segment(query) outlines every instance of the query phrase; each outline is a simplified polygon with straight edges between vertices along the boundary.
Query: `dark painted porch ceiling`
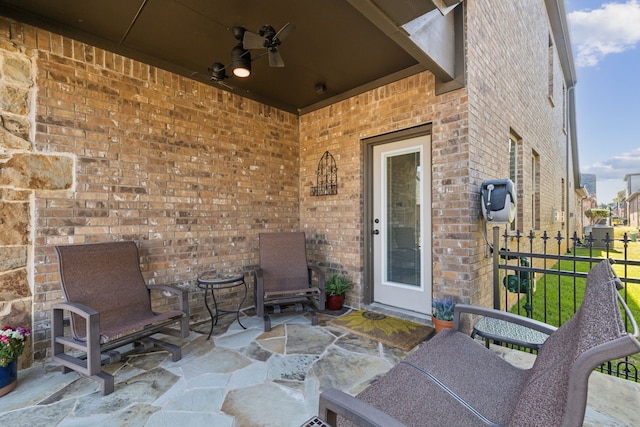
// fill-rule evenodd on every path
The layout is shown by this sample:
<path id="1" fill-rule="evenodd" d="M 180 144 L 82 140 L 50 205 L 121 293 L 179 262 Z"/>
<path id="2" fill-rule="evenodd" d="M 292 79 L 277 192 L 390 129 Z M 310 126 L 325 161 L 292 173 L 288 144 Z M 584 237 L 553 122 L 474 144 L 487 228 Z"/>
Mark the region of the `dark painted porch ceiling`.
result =
<path id="1" fill-rule="evenodd" d="M 435 9 L 436 5 L 450 2 L 442 0 L 130 0 L 0 0 L 0 15 L 53 31 L 144 62 L 242 95 L 294 113 L 304 113 L 367 89 L 431 68 L 422 51 L 411 42 L 402 25 Z M 224 80 L 225 86 L 211 80 L 207 70 L 215 61 L 229 64 L 231 49 L 238 43 L 231 30 L 233 26 L 241 26 L 254 33 L 267 23 L 277 29 L 290 22 L 297 27 L 282 43 L 279 50 L 285 63 L 285 68 L 271 68 L 266 57 L 253 60 L 251 77 L 243 79 L 233 77 Z M 325 85 L 326 91 L 320 94 L 316 89 L 318 84 Z M 253 58 L 266 50 L 252 51 Z"/>

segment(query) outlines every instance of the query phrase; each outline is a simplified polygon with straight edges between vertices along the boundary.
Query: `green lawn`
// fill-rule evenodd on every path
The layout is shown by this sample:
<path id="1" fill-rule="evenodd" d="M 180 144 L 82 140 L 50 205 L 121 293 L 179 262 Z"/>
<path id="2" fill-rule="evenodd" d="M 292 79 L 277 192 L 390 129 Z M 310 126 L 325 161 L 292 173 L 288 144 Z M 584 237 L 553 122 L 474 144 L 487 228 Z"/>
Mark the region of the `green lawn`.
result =
<path id="1" fill-rule="evenodd" d="M 582 300 L 584 292 L 585 279 L 575 279 L 571 277 L 560 277 L 549 274 L 536 278 L 536 291 L 532 297 L 533 318 L 557 326 L 565 322 L 572 316 Z M 636 320 L 640 320 L 640 284 L 628 283 L 626 287 L 626 300 Z M 625 275 L 624 266 L 614 264 L 614 269 L 621 277 L 640 278 L 640 267 L 628 267 Z M 640 260 L 640 242 L 629 242 L 627 250 L 627 256 L 629 260 Z M 615 259 L 624 259 L 624 243 L 616 241 L 613 250 L 609 252 L 609 257 Z M 637 229 L 629 227 L 614 227 L 614 239 L 622 239 L 625 232 L 637 232 Z M 576 272 L 588 272 L 590 268 L 589 262 L 576 262 Z M 560 261 L 560 270 L 573 271 L 573 261 Z M 522 315 L 526 313 L 522 307 L 525 302 L 524 297 L 520 303 L 520 309 L 516 304 L 510 311 Z M 592 252 L 593 257 L 606 258 L 606 251 L 594 248 Z M 590 252 L 587 248 L 577 248 L 576 256 L 589 256 Z M 640 354 L 636 354 L 631 358 L 636 367 L 640 367 Z M 559 269 L 557 264 L 549 269 Z M 545 307 L 545 298 L 548 303 Z"/>

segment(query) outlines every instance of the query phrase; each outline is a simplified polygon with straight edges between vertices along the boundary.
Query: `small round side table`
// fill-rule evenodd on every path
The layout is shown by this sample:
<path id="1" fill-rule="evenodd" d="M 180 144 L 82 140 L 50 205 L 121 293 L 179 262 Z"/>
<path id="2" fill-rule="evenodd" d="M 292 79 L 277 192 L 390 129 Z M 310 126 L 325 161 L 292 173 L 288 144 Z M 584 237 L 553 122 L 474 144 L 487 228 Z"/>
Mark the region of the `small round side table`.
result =
<path id="1" fill-rule="evenodd" d="M 239 324 L 243 329 L 247 329 L 241 324 L 239 315 L 242 305 L 247 295 L 248 289 L 243 274 L 231 275 L 221 275 L 215 272 L 208 271 L 201 274 L 197 280 L 197 286 L 204 290 L 204 299 L 205 305 L 211 317 L 211 328 L 207 340 L 209 340 L 220 315 L 234 313 Z M 226 310 L 218 309 L 215 291 L 238 287 L 244 285 L 244 293 L 240 302 L 236 310 Z M 213 302 L 214 314 L 209 305 L 207 299 L 207 291 L 210 291 Z"/>

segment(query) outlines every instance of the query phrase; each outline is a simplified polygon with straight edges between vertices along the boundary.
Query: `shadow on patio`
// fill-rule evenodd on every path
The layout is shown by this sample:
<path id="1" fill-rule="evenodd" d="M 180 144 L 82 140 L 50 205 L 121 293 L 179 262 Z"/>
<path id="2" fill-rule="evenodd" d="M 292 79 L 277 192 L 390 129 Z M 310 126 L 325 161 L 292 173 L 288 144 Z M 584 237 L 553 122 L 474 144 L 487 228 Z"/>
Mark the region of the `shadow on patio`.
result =
<path id="1" fill-rule="evenodd" d="M 327 325 L 332 316 L 319 313 L 320 327 L 313 327 L 303 314 L 274 317 L 273 331 L 264 334 L 262 320 L 254 316 L 241 319 L 247 330 L 243 330 L 231 316 L 226 316 L 214 330 L 214 337 L 208 342 L 209 322 L 197 325 L 183 347 L 183 359 L 174 363 L 166 352 L 139 355 L 107 368 L 116 375 L 115 393 L 103 397 L 97 384 L 73 372 L 63 375 L 55 364 L 37 366 L 19 372 L 19 384 L 15 390 L 0 399 L 0 425 L 50 426 L 178 425 L 201 426 L 298 426 L 317 413 L 319 391 L 332 386 L 354 395 L 406 356 L 405 352 Z M 634 410 L 640 406 L 640 384 L 597 373 L 591 375 L 589 401 L 585 421 L 586 426 L 606 425 L 613 426 L 633 425 L 638 420 Z M 530 365 L 533 355 L 503 348 L 495 348 L 509 361 L 519 366 Z"/>

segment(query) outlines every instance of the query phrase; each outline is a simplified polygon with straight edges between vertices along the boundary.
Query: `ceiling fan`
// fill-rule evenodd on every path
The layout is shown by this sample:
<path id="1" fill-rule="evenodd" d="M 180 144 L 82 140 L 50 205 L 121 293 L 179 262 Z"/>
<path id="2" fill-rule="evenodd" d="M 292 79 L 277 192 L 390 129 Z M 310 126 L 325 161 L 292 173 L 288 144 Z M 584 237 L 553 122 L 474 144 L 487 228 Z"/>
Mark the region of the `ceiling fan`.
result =
<path id="1" fill-rule="evenodd" d="M 278 48 L 282 41 L 294 31 L 296 27 L 291 23 L 287 23 L 277 33 L 272 26 L 268 25 L 263 26 L 256 34 L 243 29 L 242 43 L 244 48 L 248 50 L 267 49 L 270 67 L 284 67 L 284 62 Z M 238 27 L 234 27 L 234 35 L 236 31 Z"/>
<path id="2" fill-rule="evenodd" d="M 248 77 L 251 72 L 251 62 L 265 55 L 269 56 L 269 65 L 272 67 L 284 67 L 284 62 L 278 48 L 284 38 L 295 30 L 295 24 L 288 23 L 277 32 L 272 26 L 268 25 L 263 26 L 258 32 L 258 34 L 252 33 L 242 27 L 236 26 L 232 28 L 233 36 L 240 42 L 232 50 L 231 54 L 232 58 L 230 64 L 226 65 L 220 62 L 214 62 L 208 70 L 211 79 L 217 83 L 231 89 L 234 88 L 223 81 L 232 76 L 225 73 L 227 68 L 232 69 L 232 75 L 239 77 Z M 266 52 L 252 59 L 250 51 L 258 49 L 268 49 Z"/>

